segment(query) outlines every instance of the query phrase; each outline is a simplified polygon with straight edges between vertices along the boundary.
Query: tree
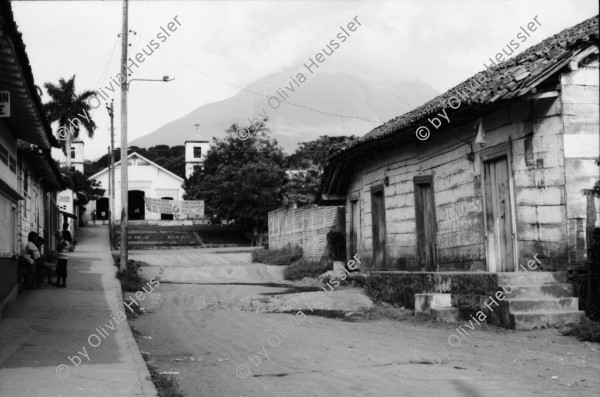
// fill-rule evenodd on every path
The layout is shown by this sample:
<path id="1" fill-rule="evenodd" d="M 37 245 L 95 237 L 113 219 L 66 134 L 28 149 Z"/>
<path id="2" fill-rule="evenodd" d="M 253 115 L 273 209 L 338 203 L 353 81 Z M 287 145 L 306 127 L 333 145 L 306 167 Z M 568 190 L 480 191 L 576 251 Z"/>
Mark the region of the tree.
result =
<path id="1" fill-rule="evenodd" d="M 90 201 L 96 200 L 104 195 L 105 189 L 100 188 L 100 183 L 94 179 L 90 180 L 80 172 L 73 167 L 61 167 L 61 172 L 64 186 L 69 189 L 73 190 L 77 196 L 76 203 L 79 207 L 81 211 L 85 210 L 84 206 Z"/>
<path id="2" fill-rule="evenodd" d="M 357 138 L 354 136 L 342 136 L 332 137 L 325 135 L 323 135 L 313 141 L 301 142 L 297 145 L 299 146 L 293 154 L 288 157 L 288 167 L 291 169 L 304 169 L 309 167 L 313 164 L 322 170 L 324 166 L 330 151 L 334 145 L 342 144 Z"/>
<path id="3" fill-rule="evenodd" d="M 299 143 L 299 147 L 293 154 L 289 156 L 287 164 L 290 169 L 288 172 L 288 179 L 284 189 L 283 200 L 284 205 L 296 204 L 302 206 L 313 203 L 320 184 L 322 172 L 329 154 L 333 146 L 345 143 L 356 138 L 353 136 L 347 136 L 331 137 L 324 135 L 315 140 Z"/>
<path id="4" fill-rule="evenodd" d="M 48 82 L 44 84 L 47 92 L 51 99 L 44 106 L 48 119 L 51 123 L 57 121 L 59 124 L 59 139 L 63 136 L 67 139 L 61 139 L 61 143 L 64 151 L 66 141 L 66 166 L 70 168 L 71 162 L 71 145 L 72 139 L 78 137 L 81 129 L 85 129 L 91 139 L 96 128 L 96 124 L 91 117 L 90 112 L 92 108 L 86 101 L 95 95 L 95 91 L 87 90 L 78 95 L 75 93 L 75 74 L 73 77 L 67 81 L 63 78 L 59 79 L 58 85 Z"/>
<path id="5" fill-rule="evenodd" d="M 203 170 L 194 173 L 184 184 L 185 193 L 184 200 L 204 200 L 206 214 L 216 220 L 224 219 L 233 220 L 247 230 L 252 230 L 256 239 L 257 234 L 266 228 L 268 212 L 278 207 L 281 203 L 282 186 L 285 181 L 285 173 L 284 169 L 285 155 L 275 140 L 270 139 L 268 130 L 264 125 L 250 126 L 250 136 L 245 140 L 239 140 L 236 134 L 238 127 L 235 123 L 227 131 L 227 136 L 223 139 L 214 138 L 213 145 L 206 155 Z"/>
<path id="6" fill-rule="evenodd" d="M 309 164 L 304 170 L 288 171 L 286 183 L 284 186 L 283 201 L 284 205 L 296 204 L 300 207 L 314 202 L 321 180 L 322 170 L 313 164 Z"/>

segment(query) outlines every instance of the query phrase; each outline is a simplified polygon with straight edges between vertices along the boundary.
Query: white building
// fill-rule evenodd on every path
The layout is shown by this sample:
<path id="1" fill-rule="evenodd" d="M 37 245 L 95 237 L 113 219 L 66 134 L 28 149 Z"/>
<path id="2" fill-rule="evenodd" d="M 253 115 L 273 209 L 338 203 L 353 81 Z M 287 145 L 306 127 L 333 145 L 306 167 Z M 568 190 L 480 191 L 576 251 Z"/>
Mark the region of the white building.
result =
<path id="1" fill-rule="evenodd" d="M 130 220 L 150 220 L 173 219 L 173 215 L 155 213 L 146 211 L 144 197 L 172 200 L 182 200 L 184 192 L 182 185 L 185 180 L 157 164 L 135 152 L 128 155 L 128 216 Z M 101 188 L 106 190 L 103 197 L 86 205 L 88 217 L 95 208 L 98 220 L 108 219 L 110 194 L 109 189 L 109 169 L 108 167 L 89 177 L 89 179 L 95 179 L 101 183 Z M 120 218 L 121 209 L 120 168 L 121 161 L 115 163 L 115 213 L 113 218 L 118 222 Z"/>
<path id="2" fill-rule="evenodd" d="M 76 140 L 71 142 L 71 151 L 70 155 L 71 159 L 71 166 L 74 167 L 78 171 L 82 173 L 84 172 L 84 142 L 82 141 Z M 61 167 L 66 167 L 66 157 L 62 150 L 63 149 L 52 149 L 52 156 L 58 160 Z"/>
<path id="3" fill-rule="evenodd" d="M 186 164 L 185 173 L 185 177 L 188 178 L 191 176 L 196 169 L 201 168 L 205 159 L 206 155 L 210 148 L 210 143 L 207 141 L 185 141 L 185 160 Z"/>

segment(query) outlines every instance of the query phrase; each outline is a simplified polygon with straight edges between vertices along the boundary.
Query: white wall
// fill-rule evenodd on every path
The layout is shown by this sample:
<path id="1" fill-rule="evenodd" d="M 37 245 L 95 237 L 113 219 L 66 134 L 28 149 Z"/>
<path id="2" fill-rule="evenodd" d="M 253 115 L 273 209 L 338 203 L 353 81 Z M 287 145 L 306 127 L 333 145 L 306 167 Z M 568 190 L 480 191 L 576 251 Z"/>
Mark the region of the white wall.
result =
<path id="1" fill-rule="evenodd" d="M 132 156 L 129 160 L 128 173 L 128 190 L 140 190 L 144 192 L 146 197 L 154 198 L 171 197 L 175 200 L 182 200 L 184 192 L 182 186 L 182 181 L 178 179 L 171 174 L 162 170 L 147 162 L 143 159 Z M 120 165 L 116 165 L 115 170 L 115 211 L 114 218 L 119 220 L 121 211 L 121 193 L 120 189 L 121 175 Z M 108 179 L 108 170 L 94 178 L 101 184 L 101 188 L 106 190 L 103 196 L 110 199 Z M 146 220 L 160 219 L 160 214 L 146 211 L 145 216 Z M 86 206 L 87 210 L 89 214 L 95 207 L 95 202 L 93 204 Z"/>
<path id="2" fill-rule="evenodd" d="M 188 179 L 194 171 L 194 168 L 201 165 L 204 161 L 206 154 L 210 148 L 210 143 L 207 141 L 185 141 L 185 154 L 186 168 L 185 175 Z M 194 157 L 194 148 L 198 148 L 197 147 L 201 148 L 201 157 Z"/>
<path id="3" fill-rule="evenodd" d="M 71 166 L 77 170 L 82 173 L 84 172 L 84 142 L 80 141 L 75 141 L 70 144 L 75 154 L 75 158 L 71 158 Z M 66 166 L 66 156 L 61 149 L 52 148 L 52 157 L 58 160 L 61 167 Z"/>

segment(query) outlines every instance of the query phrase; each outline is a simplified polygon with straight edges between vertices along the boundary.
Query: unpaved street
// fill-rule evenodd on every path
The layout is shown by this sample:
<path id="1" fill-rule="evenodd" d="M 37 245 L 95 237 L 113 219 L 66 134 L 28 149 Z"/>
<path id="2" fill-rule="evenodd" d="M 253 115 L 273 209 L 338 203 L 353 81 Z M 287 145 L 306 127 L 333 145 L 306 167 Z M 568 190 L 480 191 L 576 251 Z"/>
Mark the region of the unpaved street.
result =
<path id="1" fill-rule="evenodd" d="M 147 313 L 130 324 L 143 335 L 137 337 L 141 350 L 150 353 L 150 362 L 161 371 L 175 372 L 182 389 L 189 396 L 371 396 L 597 396 L 600 389 L 600 347 L 596 344 L 584 343 L 562 335 L 555 329 L 518 332 L 488 327 L 469 332 L 469 336 L 457 348 L 449 346 L 448 339 L 457 325 L 439 324 L 410 318 L 400 321 L 374 315 L 362 316 L 356 313 L 374 313 L 370 302 L 359 289 L 341 288 L 332 293 L 318 292 L 319 283 L 288 284 L 281 279 L 281 269 L 249 263 L 250 254 L 229 254 L 207 253 L 202 250 L 174 250 L 149 253 L 132 253 L 131 257 L 154 265 L 144 268 L 145 277 L 155 273 L 159 265 L 166 267 L 160 285 L 143 303 Z M 348 313 L 333 312 L 329 309 L 344 310 Z M 168 268 L 176 263 L 178 269 Z"/>

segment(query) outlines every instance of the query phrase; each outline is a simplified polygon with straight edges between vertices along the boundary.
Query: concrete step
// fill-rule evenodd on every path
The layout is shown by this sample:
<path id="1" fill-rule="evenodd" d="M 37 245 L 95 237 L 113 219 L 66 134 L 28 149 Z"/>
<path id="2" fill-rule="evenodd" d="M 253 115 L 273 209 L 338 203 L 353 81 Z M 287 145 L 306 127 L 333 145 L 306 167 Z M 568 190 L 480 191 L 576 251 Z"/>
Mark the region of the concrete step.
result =
<path id="1" fill-rule="evenodd" d="M 563 325 L 571 323 L 578 323 L 583 321 L 585 317 L 585 313 L 582 311 L 561 311 L 545 312 L 541 311 L 536 313 L 526 312 L 519 312 L 511 313 L 510 316 L 511 322 L 515 330 L 527 330 L 536 328 L 549 327 L 557 325 Z"/>
<path id="2" fill-rule="evenodd" d="M 530 271 L 521 271 L 519 272 L 514 272 L 498 273 L 497 276 L 499 285 L 506 285 L 508 284 L 516 286 L 524 286 L 548 284 L 563 283 L 567 282 L 567 272 L 552 272 Z"/>
<path id="3" fill-rule="evenodd" d="M 430 310 L 434 308 L 451 307 L 451 294 L 447 293 L 423 293 L 421 294 L 415 294 L 414 312 L 417 313 L 421 312 L 430 313 Z"/>
<path id="4" fill-rule="evenodd" d="M 577 311 L 578 309 L 578 298 L 545 298 L 543 299 L 506 299 L 505 301 L 510 312 L 510 313 L 523 312 L 539 312 L 562 311 L 570 311 L 568 310 Z"/>
<path id="5" fill-rule="evenodd" d="M 150 246 L 151 245 L 161 246 L 166 245 L 202 245 L 196 241 L 178 241 L 150 241 L 138 240 L 134 241 L 128 240 L 128 245 Z"/>
<path id="6" fill-rule="evenodd" d="M 441 322 L 458 322 L 459 314 L 459 309 L 455 307 L 442 307 L 438 308 L 431 308 L 431 317 Z"/>
<path id="7" fill-rule="evenodd" d="M 564 298 L 573 297 L 573 286 L 569 283 L 559 283 L 557 284 L 529 285 L 530 286 L 516 286 L 512 285 L 508 286 L 504 285 L 505 290 L 503 292 L 507 299 L 550 298 Z"/>

